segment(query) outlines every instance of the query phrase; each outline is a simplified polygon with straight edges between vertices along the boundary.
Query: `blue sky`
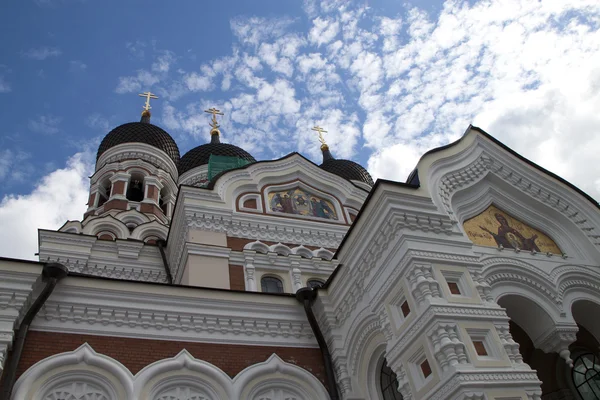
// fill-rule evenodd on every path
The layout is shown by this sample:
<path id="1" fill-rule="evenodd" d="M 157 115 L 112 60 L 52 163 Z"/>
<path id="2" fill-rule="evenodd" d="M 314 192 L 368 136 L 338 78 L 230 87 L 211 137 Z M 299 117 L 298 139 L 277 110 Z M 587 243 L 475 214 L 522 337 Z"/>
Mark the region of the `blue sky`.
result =
<path id="1" fill-rule="evenodd" d="M 24 246 L 9 242 L 4 253 L 31 258 L 36 227 L 57 228 L 67 219 L 79 218 L 85 209 L 88 180 L 99 141 L 114 126 L 138 119 L 143 102 L 136 94 L 149 89 L 161 98 L 153 103 L 153 122 L 170 132 L 184 152 L 208 140 L 208 117 L 201 111 L 214 105 L 226 112 L 222 122 L 223 140 L 242 146 L 258 159 L 271 159 L 296 150 L 319 163 L 319 141 L 310 128 L 317 123 L 329 131 L 325 136 L 335 156 L 359 161 L 376 177 L 404 180 L 423 152 L 458 138 L 470 123 L 478 125 L 517 151 L 582 188 L 596 198 L 600 198 L 600 166 L 596 160 L 600 145 L 600 11 L 595 0 L 560 2 L 520 0 L 402 2 L 387 0 L 366 1 L 316 0 L 295 1 L 167 2 L 149 1 L 95 2 L 88 0 L 10 0 L 3 3 L 0 14 L 0 46 L 0 118 L 3 124 L 0 140 L 0 224 L 19 238 L 28 237 Z"/>

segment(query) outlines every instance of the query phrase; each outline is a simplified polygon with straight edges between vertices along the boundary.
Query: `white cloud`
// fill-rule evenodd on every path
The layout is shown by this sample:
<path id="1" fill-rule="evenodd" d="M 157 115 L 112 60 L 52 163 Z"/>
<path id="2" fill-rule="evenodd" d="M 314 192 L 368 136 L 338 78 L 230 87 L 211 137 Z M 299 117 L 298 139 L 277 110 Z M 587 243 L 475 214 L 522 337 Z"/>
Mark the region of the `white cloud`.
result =
<path id="1" fill-rule="evenodd" d="M 241 43 L 257 46 L 264 41 L 281 36 L 288 27 L 295 21 L 290 18 L 272 18 L 272 19 L 260 17 L 239 17 L 230 21 L 231 28 L 235 36 L 239 39 Z"/>
<path id="2" fill-rule="evenodd" d="M 70 67 L 69 68 L 71 72 L 77 72 L 84 71 L 87 69 L 87 65 L 81 61 L 79 60 L 73 60 L 69 62 Z"/>
<path id="3" fill-rule="evenodd" d="M 313 26 L 309 33 L 309 37 L 311 42 L 315 44 L 319 47 L 324 44 L 328 44 L 330 42 L 338 35 L 340 28 L 339 22 L 334 20 L 325 19 L 319 18 L 313 19 Z"/>
<path id="4" fill-rule="evenodd" d="M 9 195 L 4 197 L 0 203 L 0 254 L 9 257 L 28 259 L 35 259 L 34 254 L 38 250 L 37 238 L 37 228 L 56 229 L 63 225 L 67 220 L 81 219 L 86 208 L 89 186 L 89 182 L 87 178 L 93 172 L 93 155 L 86 153 L 78 153 L 69 159 L 65 168 L 56 170 L 42 178 L 30 194 L 22 195 Z"/>
<path id="5" fill-rule="evenodd" d="M 0 182 L 22 182 L 34 172 L 34 166 L 28 161 L 31 157 L 31 154 L 20 150 L 3 149 L 5 150 L 0 150 Z"/>
<path id="6" fill-rule="evenodd" d="M 594 161 L 600 145 L 590 132 L 599 131 L 600 85 L 600 11 L 593 0 L 575 0 L 568 2 L 533 2 L 525 0 L 445 1 L 439 13 L 408 5 L 401 14 L 389 16 L 367 6 L 342 0 L 303 1 L 311 24 L 306 31 L 299 31 L 291 18 L 239 17 L 230 22 L 235 39 L 230 55 L 206 62 L 198 71 L 184 71 L 170 79 L 167 68 L 154 68 L 145 78 L 139 74 L 122 81 L 123 91 L 139 90 L 143 80 L 170 92 L 172 100 L 190 92 L 202 91 L 208 107 L 222 102 L 218 89 L 228 92 L 222 108 L 227 114 L 223 121 L 223 131 L 236 133 L 232 140 L 253 149 L 270 151 L 269 157 L 298 149 L 320 160 L 319 142 L 309 130 L 317 122 L 330 131 L 328 140 L 334 153 L 340 157 L 353 157 L 357 151 L 370 152 L 368 164 L 374 175 L 403 181 L 421 153 L 458 138 L 470 123 L 477 124 L 525 156 L 579 185 L 596 197 L 600 197 L 600 166 Z M 171 126 L 193 136 L 207 135 L 207 119 L 196 100 L 190 104 L 174 104 L 167 108 L 163 119 Z M 287 132 L 287 140 L 278 140 L 272 132 Z M 398 152 L 397 161 L 391 162 L 394 152 Z"/>
<path id="7" fill-rule="evenodd" d="M 11 92 L 11 85 L 6 81 L 4 77 L 0 75 L 0 93 L 6 93 Z"/>
<path id="8" fill-rule="evenodd" d="M 61 50 L 55 47 L 41 47 L 39 48 L 33 48 L 26 51 L 22 52 L 22 55 L 27 58 L 34 60 L 44 60 L 50 57 L 56 57 L 62 54 Z"/>
<path id="9" fill-rule="evenodd" d="M 206 91 L 212 88 L 212 81 L 210 77 L 200 75 L 196 73 L 192 73 L 184 76 L 184 81 L 188 89 L 193 92 L 202 91 Z"/>
<path id="10" fill-rule="evenodd" d="M 85 120 L 86 125 L 91 128 L 106 133 L 109 131 L 110 125 L 108 120 L 99 113 L 94 113 L 87 116 Z"/>
<path id="11" fill-rule="evenodd" d="M 152 65 L 152 71 L 160 73 L 168 73 L 172 64 L 175 62 L 175 57 L 173 52 L 169 51 L 163 51 L 162 53 L 156 60 Z"/>
<path id="12" fill-rule="evenodd" d="M 28 122 L 28 128 L 32 131 L 37 133 L 48 134 L 53 134 L 58 133 L 60 129 L 58 126 L 61 122 L 62 118 L 51 115 L 40 115 L 35 119 L 30 119 Z"/>

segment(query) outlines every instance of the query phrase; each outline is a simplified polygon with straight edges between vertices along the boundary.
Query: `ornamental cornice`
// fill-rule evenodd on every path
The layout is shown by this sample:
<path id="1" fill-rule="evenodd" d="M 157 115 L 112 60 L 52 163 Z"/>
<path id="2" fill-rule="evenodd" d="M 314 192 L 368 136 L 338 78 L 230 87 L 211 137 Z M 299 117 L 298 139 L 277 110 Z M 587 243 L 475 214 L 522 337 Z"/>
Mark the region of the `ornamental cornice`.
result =
<path id="1" fill-rule="evenodd" d="M 452 397 L 452 394 L 461 387 L 471 387 L 475 385 L 481 386 L 483 384 L 490 383 L 501 384 L 505 383 L 508 387 L 513 387 L 516 385 L 529 385 L 539 388 L 540 382 L 535 371 L 516 371 L 498 370 L 485 373 L 472 373 L 463 371 L 459 374 L 453 374 L 449 380 L 427 400 L 445 400 Z"/>
<path id="2" fill-rule="evenodd" d="M 328 226 L 324 224 L 313 224 L 300 227 L 290 224 L 289 220 L 281 218 L 281 222 L 270 219 L 261 215 L 253 218 L 246 216 L 242 218 L 236 216 L 211 213 L 194 213 L 186 216 L 187 227 L 223 233 L 229 236 L 258 240 L 278 242 L 301 243 L 305 245 L 333 248 L 337 248 L 349 226 Z"/>
<path id="3" fill-rule="evenodd" d="M 47 257 L 45 261 L 51 261 L 60 263 L 66 266 L 70 272 L 74 272 L 86 275 L 116 279 L 146 282 L 151 282 L 166 283 L 167 279 L 165 271 L 161 268 L 135 267 L 123 265 L 122 261 L 117 259 L 110 263 L 96 263 L 92 261 L 83 260 L 80 262 L 79 260 L 65 259 L 58 257 Z"/>
<path id="4" fill-rule="evenodd" d="M 246 300 L 235 301 L 206 298 L 182 297 L 161 295 L 154 293 L 142 293 L 82 288 L 61 285 L 56 294 L 45 304 L 33 324 L 34 329 L 85 334 L 93 334 L 151 338 L 155 339 L 254 345 L 266 345 L 302 347 L 318 347 L 312 331 L 301 308 L 294 302 L 290 304 L 287 297 L 281 303 L 256 303 Z"/>
<path id="5" fill-rule="evenodd" d="M 401 355 L 406 348 L 426 330 L 440 322 L 448 322 L 465 319 L 470 321 L 479 320 L 486 320 L 495 322 L 502 321 L 508 321 L 509 319 L 503 308 L 493 308 L 477 306 L 470 306 L 462 304 L 461 306 L 449 305 L 431 305 L 407 327 L 388 353 L 387 359 L 391 362 Z"/>

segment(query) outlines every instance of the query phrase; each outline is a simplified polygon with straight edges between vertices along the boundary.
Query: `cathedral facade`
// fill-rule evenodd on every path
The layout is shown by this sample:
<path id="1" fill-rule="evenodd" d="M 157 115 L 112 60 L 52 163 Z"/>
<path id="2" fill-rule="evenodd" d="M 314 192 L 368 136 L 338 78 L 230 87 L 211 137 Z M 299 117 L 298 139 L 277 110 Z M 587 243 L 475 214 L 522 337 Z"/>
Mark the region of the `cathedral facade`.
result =
<path id="1" fill-rule="evenodd" d="M 323 140 L 323 161 L 319 166 L 296 152 L 275 160 L 258 161 L 242 148 L 221 142 L 216 109 L 211 109 L 211 141 L 180 155 L 177 144 L 167 132 L 152 123 L 147 109 L 139 122 L 127 123 L 112 130 L 99 145 L 87 210 L 81 220 L 67 221 L 58 231 L 39 230 L 39 262 L 0 258 L 0 400 L 214 400 L 218 399 L 273 400 L 343 399 L 348 400 L 509 400 L 600 399 L 600 205 L 580 190 L 515 153 L 479 128 L 470 126 L 459 141 L 425 153 L 405 183 L 379 180 L 375 184 L 366 169 L 353 161 L 336 159 Z"/>

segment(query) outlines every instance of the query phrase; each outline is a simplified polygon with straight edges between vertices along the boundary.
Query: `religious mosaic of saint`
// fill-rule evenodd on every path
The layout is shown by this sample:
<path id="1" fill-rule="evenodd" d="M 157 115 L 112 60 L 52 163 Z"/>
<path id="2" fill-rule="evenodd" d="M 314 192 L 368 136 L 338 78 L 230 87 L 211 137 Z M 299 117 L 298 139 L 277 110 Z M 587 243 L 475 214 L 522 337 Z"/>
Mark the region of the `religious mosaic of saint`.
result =
<path id="1" fill-rule="evenodd" d="M 298 188 L 269 193 L 269 204 L 271 211 L 292 214 L 337 220 L 338 218 L 333 204 L 329 201 Z"/>
<path id="2" fill-rule="evenodd" d="M 540 252 L 548 252 L 557 254 L 561 254 L 561 251 L 553 240 L 543 233 L 529 226 L 506 213 L 492 205 L 482 213 L 464 222 L 464 227 L 467 234 L 474 243 L 479 245 L 492 246 Z"/>

